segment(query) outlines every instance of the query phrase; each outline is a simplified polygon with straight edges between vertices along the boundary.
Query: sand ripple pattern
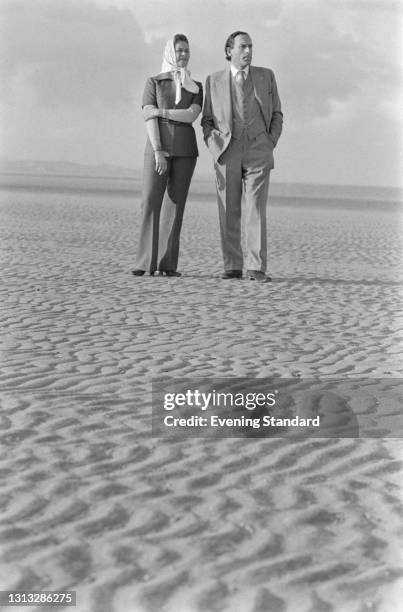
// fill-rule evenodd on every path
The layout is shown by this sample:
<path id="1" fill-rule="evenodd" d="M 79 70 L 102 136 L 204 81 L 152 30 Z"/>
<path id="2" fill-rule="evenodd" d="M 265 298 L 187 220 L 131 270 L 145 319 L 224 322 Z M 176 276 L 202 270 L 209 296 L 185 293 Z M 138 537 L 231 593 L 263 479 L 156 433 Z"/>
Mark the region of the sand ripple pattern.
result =
<path id="1" fill-rule="evenodd" d="M 332 377 L 402 379 L 401 346 L 401 238 L 395 214 L 376 211 L 271 208 L 269 261 L 275 282 L 264 287 L 250 281 L 222 282 L 216 207 L 207 202 L 189 201 L 182 240 L 181 279 L 133 278 L 129 273 L 135 255 L 138 203 L 129 199 L 75 194 L 9 194 L 2 208 L 4 286 L 2 290 L 4 355 L 2 370 L 0 532 L 1 549 L 0 572 L 2 589 L 77 590 L 78 612 L 395 612 L 403 597 L 401 471 L 402 441 L 386 438 L 393 433 L 395 405 L 380 426 L 385 439 L 188 439 L 174 443 L 151 437 L 151 378 L 280 376 L 305 378 Z"/>

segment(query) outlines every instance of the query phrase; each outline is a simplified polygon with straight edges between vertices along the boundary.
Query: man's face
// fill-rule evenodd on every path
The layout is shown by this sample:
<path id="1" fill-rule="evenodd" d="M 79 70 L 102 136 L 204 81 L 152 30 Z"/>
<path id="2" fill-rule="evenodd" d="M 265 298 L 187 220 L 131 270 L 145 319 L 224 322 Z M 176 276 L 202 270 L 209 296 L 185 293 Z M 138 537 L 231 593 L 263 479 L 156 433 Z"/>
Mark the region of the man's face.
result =
<path id="1" fill-rule="evenodd" d="M 231 49 L 229 46 L 227 49 L 229 54 L 231 58 L 231 64 L 239 70 L 242 69 L 251 64 L 252 58 L 252 42 L 251 38 L 247 35 L 237 35 L 234 40 L 234 45 Z"/>

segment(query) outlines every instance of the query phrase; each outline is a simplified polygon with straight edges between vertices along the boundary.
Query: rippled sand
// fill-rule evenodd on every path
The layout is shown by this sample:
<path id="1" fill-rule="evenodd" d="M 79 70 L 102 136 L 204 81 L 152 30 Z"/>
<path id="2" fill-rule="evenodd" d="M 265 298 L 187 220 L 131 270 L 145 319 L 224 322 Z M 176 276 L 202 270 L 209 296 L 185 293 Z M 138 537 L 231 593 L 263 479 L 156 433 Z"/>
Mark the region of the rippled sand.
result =
<path id="1" fill-rule="evenodd" d="M 396 612 L 403 599 L 401 460 L 402 456 L 400 407 L 384 392 L 369 409 L 360 393 L 350 395 L 351 406 L 366 419 L 359 439 L 249 439 L 245 438 L 165 440 L 151 437 L 151 378 L 280 376 L 306 380 L 330 377 L 376 379 L 385 385 L 402 379 L 401 328 L 398 318 L 402 298 L 399 223 L 396 214 L 371 210 L 269 207 L 269 261 L 273 284 L 220 280 L 221 264 L 216 206 L 193 197 L 188 204 L 183 232 L 180 279 L 131 277 L 137 238 L 138 204 L 129 198 L 66 194 L 11 193 L 2 208 L 4 257 L 3 336 L 6 342 L 2 372 L 0 533 L 1 547 L 1 590 L 76 590 L 78 612 Z"/>

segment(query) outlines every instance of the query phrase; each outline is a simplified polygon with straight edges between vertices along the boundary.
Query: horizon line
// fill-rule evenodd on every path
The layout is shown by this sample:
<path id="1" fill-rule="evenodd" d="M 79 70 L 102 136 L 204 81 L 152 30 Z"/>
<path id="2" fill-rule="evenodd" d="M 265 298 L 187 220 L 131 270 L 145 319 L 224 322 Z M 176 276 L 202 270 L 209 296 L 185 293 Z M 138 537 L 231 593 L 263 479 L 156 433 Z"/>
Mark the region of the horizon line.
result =
<path id="1" fill-rule="evenodd" d="M 57 175 L 59 172 L 51 172 L 49 168 L 34 170 L 30 172 L 24 171 L 23 166 L 30 165 L 65 166 L 75 166 L 79 168 L 90 170 L 103 169 L 107 168 L 126 173 L 132 173 L 138 176 L 119 176 L 119 174 L 114 175 L 93 177 L 93 178 L 126 179 L 135 179 L 142 175 L 144 169 L 109 163 L 87 164 L 73 161 L 30 159 L 22 160 L 6 158 L 0 155 L 0 174 L 29 174 L 35 176 Z M 279 181 L 273 179 L 270 184 L 285 185 L 302 185 L 307 186 L 365 188 L 403 190 L 403 185 L 397 185 L 350 183 L 336 183 L 320 182 L 285 180 Z M 193 181 L 211 179 L 210 174 L 204 173 L 193 177 Z M 15 169 L 5 169 L 4 166 L 9 164 L 17 166 Z M 70 173 L 60 173 L 61 175 L 74 177 L 78 175 Z M 19 171 L 18 166 L 22 166 Z M 92 176 L 88 174 L 88 179 Z"/>

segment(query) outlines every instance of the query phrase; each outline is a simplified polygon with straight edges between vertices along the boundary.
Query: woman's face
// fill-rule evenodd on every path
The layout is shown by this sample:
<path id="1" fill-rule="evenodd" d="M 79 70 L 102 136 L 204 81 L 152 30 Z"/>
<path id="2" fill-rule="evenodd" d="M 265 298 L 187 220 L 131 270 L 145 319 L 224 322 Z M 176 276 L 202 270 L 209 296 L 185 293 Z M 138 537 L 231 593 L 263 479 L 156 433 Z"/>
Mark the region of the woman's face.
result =
<path id="1" fill-rule="evenodd" d="M 175 45 L 176 63 L 179 68 L 185 68 L 188 63 L 190 55 L 189 46 L 185 41 L 178 41 Z"/>

